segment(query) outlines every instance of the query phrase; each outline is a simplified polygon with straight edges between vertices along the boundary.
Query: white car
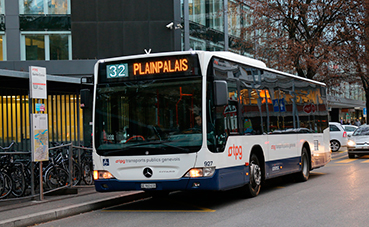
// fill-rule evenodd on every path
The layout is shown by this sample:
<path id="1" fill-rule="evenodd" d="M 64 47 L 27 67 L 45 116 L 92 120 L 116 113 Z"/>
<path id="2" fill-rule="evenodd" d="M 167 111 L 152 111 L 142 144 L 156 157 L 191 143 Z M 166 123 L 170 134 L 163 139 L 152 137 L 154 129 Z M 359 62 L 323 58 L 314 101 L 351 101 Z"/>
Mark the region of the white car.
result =
<path id="1" fill-rule="evenodd" d="M 358 127 L 359 126 L 351 125 L 342 125 L 344 129 L 347 133 L 348 137 L 350 137 L 353 133 Z"/>
<path id="2" fill-rule="evenodd" d="M 342 147 L 347 147 L 348 138 L 347 137 L 347 132 L 346 132 L 341 124 L 336 122 L 329 122 L 330 136 L 330 145 L 332 152 L 336 152 L 337 151 Z"/>

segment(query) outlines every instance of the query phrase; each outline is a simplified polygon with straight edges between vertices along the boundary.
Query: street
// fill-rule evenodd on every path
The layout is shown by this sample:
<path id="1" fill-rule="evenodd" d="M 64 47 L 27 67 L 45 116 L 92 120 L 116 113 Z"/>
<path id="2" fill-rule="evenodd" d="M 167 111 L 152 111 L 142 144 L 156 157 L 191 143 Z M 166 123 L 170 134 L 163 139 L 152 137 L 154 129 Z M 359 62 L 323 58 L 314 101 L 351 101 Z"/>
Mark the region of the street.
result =
<path id="1" fill-rule="evenodd" d="M 326 166 L 311 172 L 310 179 L 306 182 L 298 183 L 290 176 L 267 181 L 259 196 L 249 199 L 240 198 L 240 190 L 235 190 L 224 192 L 212 192 L 194 193 L 184 192 L 172 193 L 169 197 L 162 199 L 147 199 L 74 216 L 67 218 L 39 225 L 37 226 L 77 226 L 81 227 L 94 226 L 215 226 L 223 227 L 228 226 L 354 226 L 368 226 L 369 199 L 367 192 L 369 181 L 367 174 L 369 170 L 369 155 L 349 160 L 346 152 L 332 153 L 333 160 Z"/>

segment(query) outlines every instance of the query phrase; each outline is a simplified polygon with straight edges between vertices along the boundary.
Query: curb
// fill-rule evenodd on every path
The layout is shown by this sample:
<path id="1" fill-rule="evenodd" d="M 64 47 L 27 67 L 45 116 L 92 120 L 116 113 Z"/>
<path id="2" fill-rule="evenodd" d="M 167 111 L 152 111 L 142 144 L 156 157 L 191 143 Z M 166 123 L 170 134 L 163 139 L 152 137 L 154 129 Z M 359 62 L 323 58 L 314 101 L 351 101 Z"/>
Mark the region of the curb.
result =
<path id="1" fill-rule="evenodd" d="M 123 195 L 107 198 L 109 199 L 102 199 L 90 202 L 83 203 L 75 205 L 65 207 L 53 210 L 40 212 L 29 215 L 26 215 L 15 218 L 0 221 L 0 227 L 17 227 L 33 225 L 39 223 L 51 221 L 71 216 L 78 214 L 100 209 L 110 206 L 118 205 L 124 203 L 131 201 L 145 198 L 150 197 L 144 192 L 134 192 L 128 195 Z"/>

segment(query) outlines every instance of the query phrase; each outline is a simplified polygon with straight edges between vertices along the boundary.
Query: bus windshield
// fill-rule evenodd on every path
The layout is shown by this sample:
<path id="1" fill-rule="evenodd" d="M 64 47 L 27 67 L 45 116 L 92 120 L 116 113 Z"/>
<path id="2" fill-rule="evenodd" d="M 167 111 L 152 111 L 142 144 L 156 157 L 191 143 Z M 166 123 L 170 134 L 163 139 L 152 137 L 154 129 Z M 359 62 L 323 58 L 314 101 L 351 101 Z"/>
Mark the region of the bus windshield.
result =
<path id="1" fill-rule="evenodd" d="M 96 91 L 95 134 L 95 146 L 98 154 L 104 156 L 137 155 L 146 155 L 184 153 L 196 152 L 200 149 L 202 142 L 201 119 L 201 77 L 192 77 L 189 79 L 186 78 L 165 80 L 147 80 L 123 82 L 112 84 L 99 84 Z"/>

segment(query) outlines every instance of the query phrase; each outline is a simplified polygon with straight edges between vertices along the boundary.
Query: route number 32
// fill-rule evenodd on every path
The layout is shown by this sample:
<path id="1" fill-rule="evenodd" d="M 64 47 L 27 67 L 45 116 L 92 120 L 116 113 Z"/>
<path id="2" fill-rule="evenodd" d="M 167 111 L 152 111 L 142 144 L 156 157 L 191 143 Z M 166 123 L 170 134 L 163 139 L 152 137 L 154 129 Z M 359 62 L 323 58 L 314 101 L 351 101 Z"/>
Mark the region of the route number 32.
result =
<path id="1" fill-rule="evenodd" d="M 124 77 L 128 77 L 128 65 L 126 64 L 116 64 L 114 65 L 109 65 L 107 66 L 107 70 L 108 78 Z"/>

